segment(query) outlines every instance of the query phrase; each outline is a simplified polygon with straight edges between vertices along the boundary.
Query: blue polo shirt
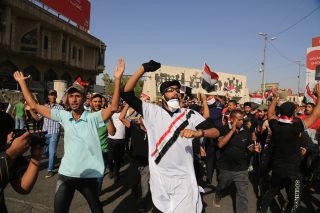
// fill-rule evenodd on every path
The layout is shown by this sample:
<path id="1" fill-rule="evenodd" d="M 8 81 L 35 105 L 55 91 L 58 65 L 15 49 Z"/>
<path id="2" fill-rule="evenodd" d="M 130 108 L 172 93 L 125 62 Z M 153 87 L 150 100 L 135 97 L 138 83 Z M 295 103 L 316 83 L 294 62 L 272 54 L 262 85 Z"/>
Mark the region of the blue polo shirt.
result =
<path id="1" fill-rule="evenodd" d="M 104 166 L 99 138 L 97 130 L 104 123 L 102 119 L 101 111 L 92 113 L 85 110 L 78 121 L 75 121 L 70 111 L 52 109 L 51 114 L 51 119 L 60 123 L 64 128 L 64 153 L 59 170 L 59 173 L 65 176 L 81 178 L 95 178 L 103 176 Z"/>

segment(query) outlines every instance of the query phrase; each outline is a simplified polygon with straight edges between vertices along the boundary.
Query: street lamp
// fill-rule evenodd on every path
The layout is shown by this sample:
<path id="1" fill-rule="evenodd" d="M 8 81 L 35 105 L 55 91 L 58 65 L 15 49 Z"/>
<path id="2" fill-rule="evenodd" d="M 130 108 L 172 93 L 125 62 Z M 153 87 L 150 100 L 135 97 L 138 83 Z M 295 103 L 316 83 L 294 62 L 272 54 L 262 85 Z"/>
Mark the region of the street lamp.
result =
<path id="1" fill-rule="evenodd" d="M 298 65 L 299 68 L 298 73 L 298 87 L 297 92 L 299 97 L 300 91 L 300 78 L 301 66 L 305 66 L 305 64 L 302 64 L 300 60 L 295 60 L 295 61 Z"/>
<path id="2" fill-rule="evenodd" d="M 262 93 L 262 98 L 264 101 L 265 85 L 265 70 L 266 54 L 267 40 L 269 39 L 269 35 L 268 34 L 263 32 L 259 32 L 258 34 L 264 38 L 264 43 L 263 58 L 263 62 L 261 63 L 262 67 L 261 67 L 260 71 L 262 74 L 262 83 L 261 87 Z M 270 40 L 271 41 L 275 40 L 277 38 L 275 37 L 271 37 Z"/>

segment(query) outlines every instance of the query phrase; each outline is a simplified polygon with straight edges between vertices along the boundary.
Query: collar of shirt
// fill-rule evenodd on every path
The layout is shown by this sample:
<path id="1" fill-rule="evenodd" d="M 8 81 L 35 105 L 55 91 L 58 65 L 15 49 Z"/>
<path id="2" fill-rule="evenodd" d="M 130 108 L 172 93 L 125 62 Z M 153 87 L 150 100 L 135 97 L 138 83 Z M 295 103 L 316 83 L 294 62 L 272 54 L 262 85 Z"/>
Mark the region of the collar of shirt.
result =
<path id="1" fill-rule="evenodd" d="M 80 117 L 78 121 L 82 120 L 83 121 L 87 121 L 87 116 L 89 111 L 85 110 L 84 110 Z M 72 113 L 70 110 L 69 117 L 68 119 L 70 120 L 74 120 L 73 115 L 72 117 Z"/>
<path id="2" fill-rule="evenodd" d="M 164 110 L 168 112 L 171 117 L 176 113 L 180 113 L 181 112 L 181 108 L 178 108 L 176 111 L 172 112 L 168 110 L 164 107 L 162 107 Z"/>

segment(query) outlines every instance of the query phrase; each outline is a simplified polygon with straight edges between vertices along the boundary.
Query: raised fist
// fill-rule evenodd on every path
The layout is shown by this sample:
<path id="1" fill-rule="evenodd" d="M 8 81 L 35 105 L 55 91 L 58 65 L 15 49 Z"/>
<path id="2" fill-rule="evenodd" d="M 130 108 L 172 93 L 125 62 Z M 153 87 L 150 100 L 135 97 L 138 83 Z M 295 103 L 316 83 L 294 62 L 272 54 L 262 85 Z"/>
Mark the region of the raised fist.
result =
<path id="1" fill-rule="evenodd" d="M 161 64 L 155 61 L 151 60 L 149 62 L 145 63 L 142 64 L 143 68 L 144 66 L 144 71 L 147 72 L 153 72 L 160 68 L 161 66 Z"/>

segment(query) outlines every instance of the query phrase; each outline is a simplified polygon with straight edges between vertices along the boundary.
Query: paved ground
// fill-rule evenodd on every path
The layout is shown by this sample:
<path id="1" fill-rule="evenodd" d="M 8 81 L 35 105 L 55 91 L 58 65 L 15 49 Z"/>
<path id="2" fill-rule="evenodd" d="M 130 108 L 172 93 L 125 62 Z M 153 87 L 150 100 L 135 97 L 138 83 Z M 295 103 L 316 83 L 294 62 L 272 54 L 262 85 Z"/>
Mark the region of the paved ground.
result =
<path id="1" fill-rule="evenodd" d="M 44 177 L 46 173 L 47 159 L 43 159 L 41 165 L 41 170 L 36 184 L 30 195 L 21 195 L 13 191 L 13 189 L 9 186 L 6 188 L 5 193 L 6 201 L 9 212 L 16 213 L 34 213 L 53 212 L 53 201 L 55 190 L 57 175 L 46 180 Z M 106 176 L 104 179 L 103 190 L 100 199 L 104 207 L 104 212 L 116 212 L 120 213 L 125 212 L 137 212 L 137 208 L 135 206 L 134 198 L 130 195 L 130 191 L 126 183 L 126 171 L 129 165 L 125 164 L 121 170 L 120 181 L 116 184 Z M 211 186 L 212 187 L 205 187 L 206 192 L 203 197 L 205 212 L 226 213 L 233 212 L 233 198 L 234 194 L 231 186 L 230 190 L 231 192 L 224 197 L 221 203 L 222 207 L 218 208 L 214 207 L 212 202 L 215 187 Z M 303 195 L 304 202 L 302 205 L 302 212 L 310 213 L 315 212 L 315 208 L 320 206 L 320 198 L 319 194 L 315 194 L 305 193 L 309 196 Z M 76 192 L 70 208 L 70 212 L 79 213 L 83 212 L 88 213 L 89 209 L 83 197 L 77 192 Z M 249 213 L 253 213 L 256 212 L 256 199 L 251 184 L 250 184 L 248 196 L 249 204 Z M 63 141 L 61 138 L 58 148 L 58 157 L 61 158 L 63 154 Z M 280 212 L 279 208 L 275 203 L 272 208 L 272 212 Z M 216 185 L 215 180 L 213 185 Z"/>

